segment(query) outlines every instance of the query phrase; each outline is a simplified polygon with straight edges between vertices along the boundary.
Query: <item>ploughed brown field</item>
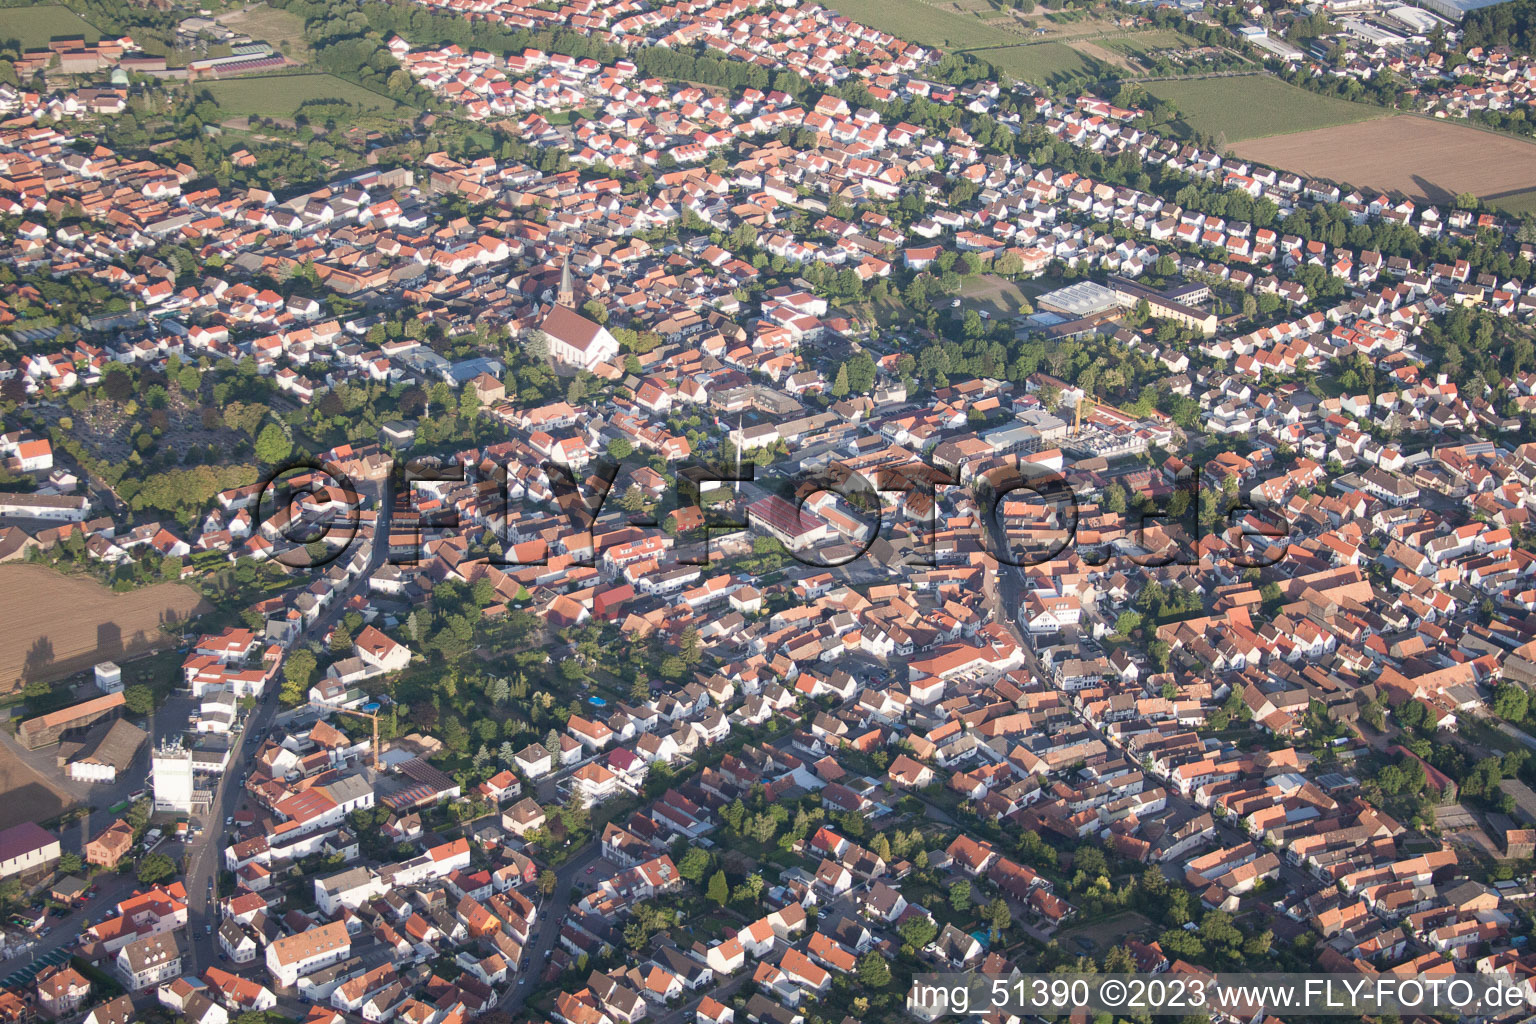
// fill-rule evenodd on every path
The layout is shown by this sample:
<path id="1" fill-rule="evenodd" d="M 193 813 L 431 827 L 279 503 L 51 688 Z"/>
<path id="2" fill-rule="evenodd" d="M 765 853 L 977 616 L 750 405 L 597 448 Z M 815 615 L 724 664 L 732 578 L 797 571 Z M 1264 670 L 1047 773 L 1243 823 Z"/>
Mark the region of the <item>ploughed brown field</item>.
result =
<path id="1" fill-rule="evenodd" d="M 97 662 L 129 657 L 169 645 L 171 638 L 158 628 L 162 622 L 184 620 L 212 609 L 193 588 L 177 583 L 163 583 L 119 595 L 91 579 L 64 575 L 43 565 L 19 563 L 0 566 L 0 673 L 0 693 L 11 691 L 32 680 L 50 680 L 89 668 Z"/>
<path id="2" fill-rule="evenodd" d="M 43 822 L 60 814 L 75 804 L 75 800 L 29 765 L 8 747 L 0 746 L 0 792 L 5 793 L 5 800 L 0 802 L 0 829 L 8 828 L 26 821 Z"/>
<path id="3" fill-rule="evenodd" d="M 1444 121 L 1401 115 L 1380 119 L 1242 141 L 1230 147 L 1237 156 L 1308 176 L 1323 177 L 1364 189 L 1375 188 L 1441 203 L 1467 191 L 1487 200 L 1536 188 L 1536 144 Z"/>

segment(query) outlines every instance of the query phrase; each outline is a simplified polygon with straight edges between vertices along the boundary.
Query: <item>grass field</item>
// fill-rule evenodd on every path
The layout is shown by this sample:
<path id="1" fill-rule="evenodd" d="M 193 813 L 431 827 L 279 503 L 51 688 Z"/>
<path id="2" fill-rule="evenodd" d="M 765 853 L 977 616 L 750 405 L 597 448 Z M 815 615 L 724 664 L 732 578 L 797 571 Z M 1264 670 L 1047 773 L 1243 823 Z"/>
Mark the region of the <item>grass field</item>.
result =
<path id="1" fill-rule="evenodd" d="M 225 112 L 233 116 L 292 117 L 303 103 L 313 100 L 329 99 L 346 101 L 367 112 L 389 114 L 409 109 L 389 98 L 328 74 L 293 74 L 276 76 L 244 78 L 215 82 L 197 88 L 206 89 Z"/>
<path id="2" fill-rule="evenodd" d="M 100 33 L 81 17 L 65 7 L 54 5 L 5 8 L 0 13 L 0 40 L 17 40 L 24 49 L 44 48 L 53 38 L 83 36 L 88 43 L 100 40 Z"/>
<path id="3" fill-rule="evenodd" d="M 1109 947 L 1122 942 L 1127 934 L 1141 933 L 1145 939 L 1155 927 L 1150 919 L 1136 912 L 1125 912 L 1097 921 L 1069 928 L 1057 935 L 1057 942 L 1074 954 L 1081 952 L 1074 942 L 1077 938 L 1084 937 L 1094 941 L 1097 955 L 1102 957 Z"/>
<path id="4" fill-rule="evenodd" d="M 1341 125 L 1310 131 L 1249 140 L 1232 148 L 1236 155 L 1309 176 L 1321 176 L 1352 185 L 1398 191 L 1439 203 L 1467 191 L 1515 213 L 1536 209 L 1536 144 L 1446 121 L 1403 115 L 1352 125 Z"/>
<path id="5" fill-rule="evenodd" d="M 194 589 L 178 583 L 161 584 L 118 595 L 91 579 L 65 575 L 45 566 L 17 563 L 0 566 L 0 621 L 6 624 L 0 635 L 0 692 L 10 691 L 31 680 L 50 680 L 92 667 L 97 662 L 139 654 L 155 646 L 168 646 L 171 639 L 158 628 L 162 622 L 183 620 L 212 609 Z"/>
<path id="6" fill-rule="evenodd" d="M 1287 84 L 1265 75 L 1150 83 L 1146 91 L 1177 106 L 1188 129 L 1225 137 L 1227 143 L 1292 133 L 1385 117 L 1389 112 L 1378 107 L 1325 97 Z"/>

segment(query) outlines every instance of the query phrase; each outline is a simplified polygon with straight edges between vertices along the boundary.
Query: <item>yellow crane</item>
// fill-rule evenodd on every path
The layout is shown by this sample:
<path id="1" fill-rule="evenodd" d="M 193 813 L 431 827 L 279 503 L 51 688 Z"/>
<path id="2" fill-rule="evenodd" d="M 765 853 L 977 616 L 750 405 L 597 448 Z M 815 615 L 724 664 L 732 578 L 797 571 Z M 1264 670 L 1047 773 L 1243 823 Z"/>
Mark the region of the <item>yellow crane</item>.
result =
<path id="1" fill-rule="evenodd" d="M 1086 393 L 1077 403 L 1075 408 L 1074 419 L 1072 430 L 1072 435 L 1076 436 L 1080 434 L 1085 410 L 1085 406 L 1091 414 L 1093 407 L 1093 400 Z"/>
<path id="2" fill-rule="evenodd" d="M 378 715 L 374 713 L 351 709 L 310 701 L 308 706 L 348 715 L 352 715 L 371 720 L 372 726 L 372 739 L 371 762 L 374 771 L 382 771 L 382 765 L 379 755 L 379 738 Z"/>

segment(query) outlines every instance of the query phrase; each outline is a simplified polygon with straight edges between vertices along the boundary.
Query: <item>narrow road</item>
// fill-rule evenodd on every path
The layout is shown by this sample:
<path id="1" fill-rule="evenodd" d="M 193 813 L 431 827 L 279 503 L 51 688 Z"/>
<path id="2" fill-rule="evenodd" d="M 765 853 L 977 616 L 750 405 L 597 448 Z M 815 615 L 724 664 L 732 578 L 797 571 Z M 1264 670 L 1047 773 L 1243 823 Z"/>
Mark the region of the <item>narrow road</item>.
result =
<path id="1" fill-rule="evenodd" d="M 546 954 L 554 949 L 571 901 L 571 896 L 577 882 L 585 876 L 585 870 L 599 859 L 600 849 L 595 841 L 588 844 L 556 872 L 557 884 L 552 894 L 544 902 L 540 909 L 532 941 L 524 948 L 529 970 L 518 970 L 518 976 L 501 1002 L 501 1008 L 511 1014 L 517 1013 L 533 990 L 538 987 L 533 979 L 542 973 L 546 962 Z"/>

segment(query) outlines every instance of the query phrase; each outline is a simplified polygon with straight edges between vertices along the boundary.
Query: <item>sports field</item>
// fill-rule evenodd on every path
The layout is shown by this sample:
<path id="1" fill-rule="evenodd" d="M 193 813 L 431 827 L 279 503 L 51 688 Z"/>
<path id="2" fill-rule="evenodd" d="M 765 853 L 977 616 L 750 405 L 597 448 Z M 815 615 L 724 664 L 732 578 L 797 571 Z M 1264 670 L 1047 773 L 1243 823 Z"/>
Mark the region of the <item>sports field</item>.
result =
<path id="1" fill-rule="evenodd" d="M 41 5 L 29 7 L 12 7 L 0 8 L 0 41 L 15 39 L 25 49 L 44 48 L 52 39 L 83 36 L 86 41 L 94 43 L 100 39 L 100 33 L 79 15 L 60 5 Z"/>
<path id="2" fill-rule="evenodd" d="M 1187 129 L 1223 137 L 1230 143 L 1388 117 L 1389 112 L 1382 108 L 1318 95 L 1264 75 L 1243 76 L 1148 83 L 1146 91 L 1176 106 Z"/>
<path id="3" fill-rule="evenodd" d="M 1339 126 L 1246 141 L 1232 148 L 1238 156 L 1310 176 L 1321 176 L 1358 186 L 1398 191 L 1440 203 L 1467 191 L 1517 213 L 1532 207 L 1532 190 L 1536 190 L 1536 144 L 1458 124 L 1401 114 L 1361 124 Z"/>
<path id="4" fill-rule="evenodd" d="M 232 116 L 292 117 L 303 103 L 314 100 L 337 100 L 349 103 L 366 112 L 391 114 L 409 109 L 389 98 L 328 74 L 295 74 L 275 76 L 238 78 L 194 87 L 209 92 L 221 109 Z"/>

